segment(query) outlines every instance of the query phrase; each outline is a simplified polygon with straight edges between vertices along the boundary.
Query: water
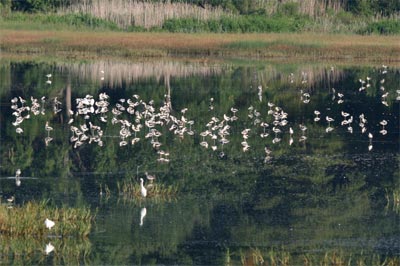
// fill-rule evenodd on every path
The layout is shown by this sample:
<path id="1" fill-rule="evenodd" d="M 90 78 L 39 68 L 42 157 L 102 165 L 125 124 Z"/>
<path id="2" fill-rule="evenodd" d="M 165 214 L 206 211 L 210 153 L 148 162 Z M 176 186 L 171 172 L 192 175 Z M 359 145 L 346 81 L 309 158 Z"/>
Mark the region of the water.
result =
<path id="1" fill-rule="evenodd" d="M 3 203 L 13 195 L 17 206 L 32 200 L 50 199 L 51 204 L 59 206 L 88 206 L 98 212 L 89 239 L 63 238 L 26 239 L 1 237 L 1 264 L 167 264 L 238 265 L 276 262 L 280 265 L 311 265 L 332 262 L 354 265 L 363 262 L 367 265 L 398 263 L 400 254 L 399 203 L 396 198 L 399 194 L 399 100 L 400 69 L 389 66 L 349 66 L 274 64 L 262 62 L 217 62 L 163 61 L 125 62 L 103 61 L 77 63 L 3 60 L 0 65 L 1 127 L 1 164 L 0 194 Z M 140 199 L 121 195 L 117 183 L 130 180 L 137 183 L 146 171 L 157 176 L 155 183 L 175 186 L 179 191 L 176 196 Z M 120 104 L 126 108 L 127 100 L 140 102 L 136 110 L 143 112 L 149 104 L 154 107 L 155 121 L 165 122 L 154 126 L 162 136 L 144 137 L 152 130 L 144 123 L 150 116 L 135 122 L 136 115 L 128 115 L 126 109 L 119 115 L 113 115 L 110 110 Z M 99 99 L 101 92 L 108 95 L 109 109 L 104 114 L 70 115 L 68 109 L 79 112 L 77 99 Z M 16 97 L 16 105 L 32 106 L 31 96 L 41 104 L 41 97 L 45 96 L 45 104 L 38 108 L 38 115 L 25 111 L 20 116 L 31 115 L 16 126 L 11 101 Z M 103 131 L 101 139 L 96 141 L 97 129 L 88 130 L 87 136 L 95 138 L 89 143 L 90 138 L 75 148 L 71 126 L 89 125 L 89 121 Z M 132 146 L 134 132 L 129 125 L 130 136 L 120 137 L 124 122 L 111 123 L 113 117 L 144 127 L 136 133 L 140 140 Z M 177 120 L 168 122 L 160 118 L 161 106 L 170 106 L 168 114 Z M 52 242 L 56 249 L 46 256 L 44 250 L 48 242 Z M 21 169 L 21 184 L 17 186 L 14 177 L 17 169 Z M 15 132 L 18 127 L 24 131 L 20 134 Z M 316 122 L 315 110 L 320 111 Z M 46 121 L 51 130 L 45 131 Z M 201 136 L 207 130 L 213 133 Z M 100 121 L 102 115 L 108 122 Z M 223 145 L 221 139 L 230 141 Z M 163 156 L 159 151 L 170 153 Z M 335 120 L 329 123 L 327 117 Z"/>

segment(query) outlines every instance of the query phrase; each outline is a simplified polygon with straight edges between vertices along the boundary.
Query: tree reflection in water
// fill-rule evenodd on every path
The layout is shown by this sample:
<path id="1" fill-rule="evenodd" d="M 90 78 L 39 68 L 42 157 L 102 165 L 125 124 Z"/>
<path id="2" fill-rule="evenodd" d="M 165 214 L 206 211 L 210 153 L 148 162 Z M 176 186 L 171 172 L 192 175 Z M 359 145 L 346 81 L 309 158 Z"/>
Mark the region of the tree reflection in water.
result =
<path id="1" fill-rule="evenodd" d="M 350 257 L 370 262 L 399 258 L 398 226 L 399 216 L 398 208 L 385 208 L 399 189 L 399 103 L 396 99 L 396 87 L 400 82 L 398 69 L 388 69 L 384 75 L 380 68 L 358 67 L 341 68 L 264 64 L 255 65 L 215 64 L 211 66 L 178 62 L 152 64 L 148 62 L 139 65 L 154 69 L 142 78 L 129 64 L 98 63 L 69 65 L 32 62 L 2 63 L 0 70 L 4 78 L 1 82 L 1 174 L 8 177 L 19 168 L 25 175 L 39 178 L 25 181 L 19 187 L 5 179 L 0 179 L 2 198 L 15 194 L 20 204 L 33 198 L 52 198 L 58 204 L 99 207 L 96 227 L 90 236 L 90 253 L 84 257 L 92 264 L 162 263 L 167 264 L 223 264 L 228 257 L 237 264 L 251 257 L 271 262 L 272 259 L 320 262 L 328 255 L 348 262 Z M 170 201 L 128 200 L 118 197 L 117 181 L 138 182 L 146 170 L 157 175 L 156 182 L 179 187 L 179 197 Z M 20 124 L 24 133 L 17 134 L 12 124 L 15 120 L 10 107 L 11 99 L 21 97 L 31 106 L 31 95 L 40 103 L 42 95 L 46 97 L 46 113 L 31 116 Z M 93 113 L 79 114 L 76 99 L 84 99 L 89 95 L 99 103 L 101 92 L 108 95 L 107 111 L 95 113 L 99 107 L 94 104 Z M 89 138 L 76 148 L 70 140 L 78 131 L 71 132 L 71 125 L 84 132 L 83 124 Z M 111 198 L 99 197 L 99 187 L 105 185 L 110 189 Z M 133 103 L 142 101 L 131 115 L 127 112 L 128 100 Z M 51 103 L 57 97 L 63 112 L 53 112 Z M 141 227 L 138 218 L 144 206 L 147 213 Z M 89 145 L 90 136 L 101 137 L 103 146 L 94 140 Z M 52 84 L 46 84 L 47 73 L 52 73 Z M 53 129 L 50 135 L 45 130 L 46 121 Z M 44 138 L 51 136 L 52 140 L 46 148 Z M 250 147 L 243 153 L 243 141 Z M 129 121 L 113 123 L 113 118 Z M 136 121 L 136 110 L 143 117 Z M 10 254 L 10 250 L 4 249 L 1 255 Z M 39 259 L 35 255 L 32 261 L 38 263 Z M 52 242 L 57 252 L 61 249 Z M 367 151 L 372 141 L 373 149 Z M 100 115 L 108 122 L 101 122 Z"/>

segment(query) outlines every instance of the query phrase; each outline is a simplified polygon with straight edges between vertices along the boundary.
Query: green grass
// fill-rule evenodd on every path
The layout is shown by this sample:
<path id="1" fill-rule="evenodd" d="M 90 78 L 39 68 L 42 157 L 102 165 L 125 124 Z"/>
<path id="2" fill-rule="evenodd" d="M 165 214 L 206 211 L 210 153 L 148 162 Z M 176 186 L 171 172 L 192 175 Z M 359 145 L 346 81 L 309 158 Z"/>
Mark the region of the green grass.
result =
<path id="1" fill-rule="evenodd" d="M 370 23 L 364 28 L 359 30 L 358 33 L 363 34 L 376 34 L 389 35 L 400 34 L 400 22 L 399 20 L 391 19 L 386 19 L 388 20 L 375 21 Z"/>
<path id="2" fill-rule="evenodd" d="M 0 233 L 3 235 L 16 237 L 19 236 L 33 236 L 40 237 L 52 234 L 59 236 L 76 236 L 85 237 L 89 235 L 91 229 L 91 225 L 95 215 L 87 208 L 76 208 L 64 207 L 58 208 L 48 206 L 48 202 L 43 201 L 41 202 L 29 202 L 21 206 L 15 206 L 2 204 L 0 207 Z M 55 222 L 55 226 L 49 230 L 45 225 L 45 219 L 47 218 Z"/>
<path id="3" fill-rule="evenodd" d="M 170 32 L 181 32 L 190 33 L 201 32 L 224 33 L 250 33 L 273 32 L 297 32 L 302 31 L 306 24 L 312 22 L 309 18 L 302 16 L 289 17 L 287 16 L 278 16 L 270 17 L 258 15 L 253 15 L 251 16 L 225 17 L 215 20 L 202 21 L 190 18 L 172 19 L 166 20 L 163 25 L 162 30 Z"/>
<path id="4" fill-rule="evenodd" d="M 37 13 L 33 14 L 18 12 L 11 12 L 11 13 L 3 17 L 0 21 L 1 28 L 16 29 L 45 30 L 108 30 L 119 31 L 118 27 L 115 23 L 107 21 L 106 20 L 94 17 L 88 14 L 66 14 L 62 15 L 53 13 Z"/>

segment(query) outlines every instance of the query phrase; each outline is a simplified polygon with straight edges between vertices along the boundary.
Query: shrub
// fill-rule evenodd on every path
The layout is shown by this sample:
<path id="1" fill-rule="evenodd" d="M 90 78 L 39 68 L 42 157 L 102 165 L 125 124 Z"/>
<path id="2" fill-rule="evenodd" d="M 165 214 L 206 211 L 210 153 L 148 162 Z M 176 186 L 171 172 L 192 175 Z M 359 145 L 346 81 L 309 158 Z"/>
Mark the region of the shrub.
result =
<path id="1" fill-rule="evenodd" d="M 400 21 L 394 20 L 381 20 L 383 21 L 372 22 L 367 25 L 364 29 L 360 30 L 359 34 L 360 33 L 363 34 L 383 34 L 387 35 L 390 34 L 400 34 Z"/>
<path id="2" fill-rule="evenodd" d="M 42 13 L 34 14 L 28 14 L 20 12 L 13 12 L 9 15 L 4 17 L 5 20 L 16 22 L 24 22 L 45 24 L 52 25 L 66 25 L 75 27 L 79 28 L 83 27 L 98 28 L 102 28 L 106 29 L 117 30 L 118 26 L 114 23 L 106 20 L 94 17 L 88 14 L 77 13 L 75 14 L 68 14 L 62 15 L 51 13 L 53 14 L 40 14 Z"/>
<path id="3" fill-rule="evenodd" d="M 219 19 L 215 19 L 206 21 L 200 21 L 196 19 L 170 19 L 165 21 L 162 28 L 163 30 L 173 32 L 194 32 L 235 33 L 244 33 L 267 32 L 292 32 L 301 31 L 308 21 L 305 17 L 300 17 L 292 18 L 284 16 L 276 16 L 272 17 L 249 15 L 244 16 L 230 17 L 223 17 Z"/>
<path id="4" fill-rule="evenodd" d="M 172 32 L 197 32 L 208 31 L 207 27 L 206 22 L 200 21 L 196 19 L 192 18 L 184 18 L 182 19 L 169 19 L 165 21 L 162 28 L 167 31 Z"/>
<path id="5" fill-rule="evenodd" d="M 334 20 L 337 22 L 339 22 L 345 24 L 352 24 L 350 23 L 354 22 L 354 17 L 352 13 L 344 11 L 340 11 L 334 16 Z"/>

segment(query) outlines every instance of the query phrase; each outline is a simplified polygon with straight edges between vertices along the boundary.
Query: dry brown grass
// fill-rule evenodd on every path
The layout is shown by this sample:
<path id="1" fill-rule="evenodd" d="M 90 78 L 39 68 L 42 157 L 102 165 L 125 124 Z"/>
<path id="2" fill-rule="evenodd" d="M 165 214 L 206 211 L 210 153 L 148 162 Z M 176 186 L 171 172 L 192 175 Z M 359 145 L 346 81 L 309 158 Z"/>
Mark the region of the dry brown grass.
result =
<path id="1" fill-rule="evenodd" d="M 84 55 L 103 56 L 107 55 L 120 56 L 139 56 L 200 55 L 205 57 L 210 56 L 275 58 L 298 59 L 327 59 L 394 62 L 400 62 L 400 36 L 370 36 L 348 35 L 318 34 L 307 33 L 295 34 L 184 34 L 160 33 L 135 33 L 113 32 L 72 32 L 66 31 L 52 32 L 48 31 L 4 30 L 0 33 L 1 40 L 0 47 L 4 52 L 24 52 L 47 53 L 55 55 L 66 54 L 75 57 Z"/>
<path id="2" fill-rule="evenodd" d="M 225 11 L 221 8 L 208 6 L 204 8 L 194 4 L 186 3 L 157 2 L 121 0 L 83 0 L 60 11 L 60 13 L 86 13 L 96 17 L 111 21 L 123 28 L 127 28 L 132 25 L 146 28 L 150 28 L 155 26 L 160 27 L 162 26 L 165 20 L 175 18 L 188 18 L 188 17 L 200 20 L 218 19 L 222 16 L 230 16 L 232 14 Z"/>

